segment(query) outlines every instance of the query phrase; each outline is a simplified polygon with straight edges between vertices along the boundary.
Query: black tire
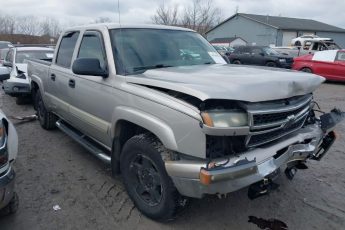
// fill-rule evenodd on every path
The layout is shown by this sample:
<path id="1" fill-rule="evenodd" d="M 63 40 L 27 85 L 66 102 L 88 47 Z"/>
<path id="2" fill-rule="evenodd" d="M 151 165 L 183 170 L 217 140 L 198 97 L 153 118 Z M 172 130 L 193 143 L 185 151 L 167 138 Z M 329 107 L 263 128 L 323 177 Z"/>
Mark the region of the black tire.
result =
<path id="1" fill-rule="evenodd" d="M 13 197 L 7 206 L 3 208 L 0 212 L 0 216 L 4 216 L 16 213 L 18 209 L 19 204 L 19 200 L 18 196 L 16 192 L 14 192 Z"/>
<path id="2" fill-rule="evenodd" d="M 266 63 L 267 68 L 268 67 L 277 67 L 277 64 L 274 62 L 270 62 L 272 61 Z"/>
<path id="3" fill-rule="evenodd" d="M 300 71 L 308 73 L 312 73 L 312 70 L 310 68 L 304 67 L 306 68 L 302 68 Z"/>
<path id="4" fill-rule="evenodd" d="M 22 96 L 18 96 L 17 98 L 16 96 L 16 104 L 18 105 L 22 105 L 26 104 L 27 100 L 27 98 Z"/>
<path id="5" fill-rule="evenodd" d="M 168 150 L 166 150 L 159 140 L 152 135 L 148 134 L 142 134 L 133 137 L 127 141 L 123 148 L 120 160 L 120 167 L 125 187 L 129 196 L 137 208 L 146 216 L 152 219 L 160 221 L 167 221 L 173 219 L 180 208 L 186 203 L 178 192 L 171 179 L 167 174 L 162 157 L 165 159 L 170 155 Z"/>
<path id="6" fill-rule="evenodd" d="M 38 119 L 42 128 L 47 129 L 45 130 L 50 130 L 56 128 L 55 123 L 57 120 L 57 116 L 52 113 L 47 111 L 41 96 L 41 94 L 39 90 L 36 92 L 36 96 L 35 103 L 37 107 L 37 113 Z"/>
<path id="7" fill-rule="evenodd" d="M 242 64 L 240 60 L 235 60 L 231 63 L 234 64 L 238 64 L 238 65 Z"/>
<path id="8" fill-rule="evenodd" d="M 301 46 L 301 42 L 300 41 L 296 41 L 295 44 L 295 46 Z"/>

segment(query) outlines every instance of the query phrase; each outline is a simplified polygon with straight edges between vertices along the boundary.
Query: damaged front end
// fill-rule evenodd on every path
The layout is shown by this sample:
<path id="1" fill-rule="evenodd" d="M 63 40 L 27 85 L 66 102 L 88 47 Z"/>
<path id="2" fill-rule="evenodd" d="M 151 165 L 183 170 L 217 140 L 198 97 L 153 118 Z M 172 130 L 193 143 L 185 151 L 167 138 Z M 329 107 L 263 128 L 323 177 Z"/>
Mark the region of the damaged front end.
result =
<path id="1" fill-rule="evenodd" d="M 207 194 L 226 194 L 240 189 L 249 186 L 248 196 L 252 199 L 267 193 L 271 190 L 279 186 L 273 182 L 283 169 L 288 178 L 292 179 L 298 169 L 307 169 L 305 163 L 308 159 L 319 160 L 326 154 L 336 139 L 334 127 L 345 118 L 345 113 L 335 109 L 318 117 L 314 108 L 316 104 L 313 100 L 312 94 L 287 99 L 260 103 L 251 103 L 227 101 L 206 101 L 201 106 L 201 115 L 203 119 L 202 129 L 206 136 L 206 159 L 182 159 L 166 163 L 167 170 L 181 194 L 191 197 L 196 197 L 200 198 Z"/>

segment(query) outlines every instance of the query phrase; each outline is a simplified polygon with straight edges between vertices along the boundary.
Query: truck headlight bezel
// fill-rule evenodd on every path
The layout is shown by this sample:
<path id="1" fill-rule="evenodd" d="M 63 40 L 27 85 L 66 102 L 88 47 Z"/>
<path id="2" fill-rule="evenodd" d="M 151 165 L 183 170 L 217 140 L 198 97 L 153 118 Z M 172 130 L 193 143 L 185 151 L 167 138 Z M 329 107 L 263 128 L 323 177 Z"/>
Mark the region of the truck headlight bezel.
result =
<path id="1" fill-rule="evenodd" d="M 241 110 L 212 110 L 210 111 L 205 111 L 201 113 L 201 114 L 204 124 L 210 127 L 219 128 L 228 128 L 245 127 L 249 125 L 248 114 L 245 112 Z"/>

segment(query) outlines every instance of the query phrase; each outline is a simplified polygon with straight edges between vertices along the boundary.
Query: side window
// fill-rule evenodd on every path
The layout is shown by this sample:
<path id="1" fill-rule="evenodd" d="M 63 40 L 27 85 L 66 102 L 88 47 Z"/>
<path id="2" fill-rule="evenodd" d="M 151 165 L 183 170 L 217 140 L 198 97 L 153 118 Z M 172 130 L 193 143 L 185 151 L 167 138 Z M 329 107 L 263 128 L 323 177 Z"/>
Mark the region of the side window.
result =
<path id="1" fill-rule="evenodd" d="M 345 52 L 338 52 L 335 60 L 338 61 L 345 62 Z"/>
<path id="2" fill-rule="evenodd" d="M 14 50 L 12 48 L 7 54 L 5 60 L 7 62 L 13 63 L 14 54 Z"/>
<path id="3" fill-rule="evenodd" d="M 100 32 L 96 32 L 92 31 L 94 32 L 86 32 L 83 37 L 82 40 L 79 51 L 78 56 L 78 58 L 97 58 L 100 62 L 100 66 L 101 68 L 106 69 L 106 59 L 102 38 Z"/>
<path id="4" fill-rule="evenodd" d="M 262 50 L 258 48 L 254 48 L 252 51 L 252 54 L 257 55 L 259 55 L 264 52 Z"/>
<path id="5" fill-rule="evenodd" d="M 61 41 L 57 55 L 56 64 L 63 67 L 68 68 L 70 68 L 73 54 L 74 50 L 79 34 L 79 32 L 71 32 L 63 36 L 63 37 Z"/>
<path id="6" fill-rule="evenodd" d="M 242 50 L 242 54 L 247 54 L 247 55 L 251 54 L 252 50 L 251 47 L 243 47 Z"/>

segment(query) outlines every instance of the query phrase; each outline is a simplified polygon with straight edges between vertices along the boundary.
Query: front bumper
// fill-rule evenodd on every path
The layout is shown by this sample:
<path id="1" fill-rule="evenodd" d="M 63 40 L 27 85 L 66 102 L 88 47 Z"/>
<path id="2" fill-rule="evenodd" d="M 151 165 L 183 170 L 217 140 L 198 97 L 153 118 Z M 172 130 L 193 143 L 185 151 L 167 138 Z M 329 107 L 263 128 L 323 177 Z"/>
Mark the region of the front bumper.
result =
<path id="1" fill-rule="evenodd" d="M 17 96 L 26 95 L 31 93 L 31 87 L 29 83 L 25 83 L 13 81 L 12 82 L 10 78 L 9 80 L 3 82 L 3 88 L 6 94 L 8 94 L 12 96 Z"/>
<path id="2" fill-rule="evenodd" d="M 233 156 L 229 159 L 218 159 L 212 162 L 221 166 L 211 169 L 207 169 L 208 162 L 205 160 L 196 161 L 192 160 L 169 161 L 165 163 L 168 174 L 172 179 L 179 192 L 183 195 L 190 197 L 200 198 L 207 194 L 226 194 L 241 189 L 250 185 L 268 178 L 273 174 L 276 174 L 281 169 L 297 162 L 304 161 L 318 153 L 325 135 L 319 124 L 313 124 L 305 127 L 287 136 L 285 136 L 283 140 L 279 140 L 263 147 L 259 147 L 248 151 L 237 156 Z M 206 185 L 200 179 L 200 171 L 202 170 L 211 177 L 210 183 Z"/>
<path id="3" fill-rule="evenodd" d="M 0 209 L 1 209 L 7 206 L 13 197 L 14 195 L 14 189 L 15 173 L 12 167 L 10 166 L 5 172 L 0 175 Z"/>

